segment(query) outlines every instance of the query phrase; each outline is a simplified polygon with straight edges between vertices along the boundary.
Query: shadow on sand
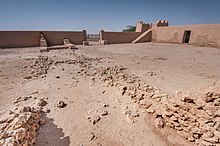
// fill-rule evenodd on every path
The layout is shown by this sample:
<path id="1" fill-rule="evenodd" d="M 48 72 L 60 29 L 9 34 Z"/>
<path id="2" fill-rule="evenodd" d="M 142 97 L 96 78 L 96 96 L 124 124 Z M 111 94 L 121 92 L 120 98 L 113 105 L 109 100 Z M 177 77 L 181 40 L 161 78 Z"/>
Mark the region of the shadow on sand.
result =
<path id="1" fill-rule="evenodd" d="M 54 120 L 51 118 L 46 118 L 46 123 L 42 126 L 41 127 L 38 131 L 37 141 L 35 145 L 36 146 L 69 146 L 70 144 L 70 137 L 68 136 L 64 137 L 64 133 L 62 128 L 58 128 L 58 127 L 55 123 L 54 125 Z"/>

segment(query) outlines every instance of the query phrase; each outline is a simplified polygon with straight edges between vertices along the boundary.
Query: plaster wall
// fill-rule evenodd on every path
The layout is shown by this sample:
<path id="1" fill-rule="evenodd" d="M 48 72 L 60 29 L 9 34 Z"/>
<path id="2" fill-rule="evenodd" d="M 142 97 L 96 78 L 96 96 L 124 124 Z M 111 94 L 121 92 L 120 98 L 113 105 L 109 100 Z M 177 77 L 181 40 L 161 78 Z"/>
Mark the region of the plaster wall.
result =
<path id="1" fill-rule="evenodd" d="M 152 41 L 155 42 L 175 43 L 183 43 L 184 32 L 187 31 L 191 31 L 190 40 L 189 39 L 189 44 L 201 46 L 205 46 L 220 47 L 220 24 L 209 24 L 205 25 L 197 25 L 179 26 L 159 27 L 154 27 L 152 31 Z"/>
<path id="2" fill-rule="evenodd" d="M 103 40 L 107 40 L 108 42 L 108 44 L 115 44 L 126 43 L 130 43 L 136 39 L 136 38 L 142 34 L 142 32 L 110 32 L 100 31 L 100 38 L 101 42 Z"/>
<path id="3" fill-rule="evenodd" d="M 150 24 L 146 24 L 141 21 L 137 23 L 135 32 L 144 32 L 150 28 Z"/>
<path id="4" fill-rule="evenodd" d="M 3 48 L 7 48 L 22 47 L 26 47 L 39 46 L 40 44 L 40 34 L 39 32 L 27 31 L 0 31 L 0 47 Z"/>
<path id="5" fill-rule="evenodd" d="M 25 47 L 33 47 L 40 46 L 40 34 L 43 33 L 46 39 L 49 46 L 58 45 L 63 45 L 63 40 L 64 38 L 68 38 L 72 43 L 77 44 L 82 44 L 85 39 L 86 41 L 86 31 L 73 31 L 75 32 L 67 31 L 0 31 L 0 47 L 2 48 L 6 48 Z"/>

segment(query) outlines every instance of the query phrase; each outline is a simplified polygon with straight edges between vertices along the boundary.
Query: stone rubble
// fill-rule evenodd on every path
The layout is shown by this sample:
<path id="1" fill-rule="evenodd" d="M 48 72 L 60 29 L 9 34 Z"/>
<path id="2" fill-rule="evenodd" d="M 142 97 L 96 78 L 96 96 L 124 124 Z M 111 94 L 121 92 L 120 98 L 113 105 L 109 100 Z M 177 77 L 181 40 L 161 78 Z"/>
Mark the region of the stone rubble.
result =
<path id="1" fill-rule="evenodd" d="M 98 115 L 94 115 L 96 116 L 91 116 L 87 117 L 87 120 L 93 124 L 94 125 L 101 120 L 101 117 Z"/>
<path id="2" fill-rule="evenodd" d="M 37 105 L 41 107 L 45 106 L 46 104 L 47 106 L 47 101 L 43 98 L 41 100 L 40 98 L 37 102 Z"/>
<path id="3" fill-rule="evenodd" d="M 55 107 L 62 108 L 64 108 L 67 104 L 63 101 L 58 101 L 55 105 Z"/>
<path id="4" fill-rule="evenodd" d="M 30 99 L 31 98 L 33 97 L 31 96 L 20 96 L 22 97 L 17 97 L 19 98 L 15 99 L 14 104 L 24 101 L 26 101 Z"/>
<path id="5" fill-rule="evenodd" d="M 24 79 L 29 79 L 33 77 L 36 77 L 46 75 L 50 67 L 54 62 L 54 61 L 50 59 L 46 56 L 40 56 L 42 55 L 38 56 L 36 59 L 32 59 L 35 60 L 26 68 L 24 69 L 28 70 L 29 74 L 30 75 L 25 76 Z"/>
<path id="6" fill-rule="evenodd" d="M 3 146 L 32 146 L 35 144 L 36 140 L 37 131 L 41 125 L 45 123 L 45 120 L 41 117 L 43 116 L 43 112 L 40 110 L 29 106 L 25 106 L 18 111 L 13 112 L 11 115 L 1 120 L 0 121 L 0 145 Z"/>
<path id="7" fill-rule="evenodd" d="M 155 126 L 161 128 L 165 126 L 169 127 L 176 130 L 183 137 L 192 142 L 202 145 L 215 145 L 220 143 L 219 130 L 220 132 L 220 112 L 219 108 L 220 102 L 220 93 L 212 92 L 211 91 L 201 97 L 188 95 L 183 96 L 183 98 L 178 98 L 174 96 L 166 94 L 157 88 L 149 85 L 140 80 L 137 76 L 130 74 L 128 70 L 122 66 L 105 67 L 95 66 L 102 61 L 99 60 L 102 58 L 89 58 L 82 55 L 78 55 L 74 54 L 76 59 L 69 60 L 53 61 L 48 59 L 47 57 L 41 56 L 37 59 L 32 67 L 34 69 L 34 73 L 38 75 L 46 74 L 49 68 L 52 64 L 56 65 L 64 63 L 69 64 L 74 64 L 80 66 L 82 71 L 78 71 L 78 74 L 81 75 L 94 78 L 94 81 L 98 79 L 102 82 L 109 87 L 116 87 L 121 91 L 121 95 L 125 95 L 130 97 L 134 102 L 140 105 L 140 107 L 145 109 L 148 113 L 152 114 L 155 119 Z M 102 118 L 97 115 L 88 117 L 88 120 L 94 124 L 95 124 Z M 126 118 L 129 123 L 133 123 L 133 118 L 129 113 L 129 111 L 124 111 Z M 178 92 L 178 97 L 182 94 Z M 35 66 L 39 66 L 40 64 L 40 69 Z M 57 105 L 63 105 L 62 103 Z"/>
<path id="8" fill-rule="evenodd" d="M 83 72 L 80 72 L 82 75 L 95 77 L 95 79 L 99 79 L 107 85 L 105 86 L 111 86 L 118 87 L 123 95 L 129 96 L 136 103 L 140 105 L 140 107 L 145 108 L 147 112 L 152 114 L 155 118 L 155 123 L 156 127 L 162 128 L 165 126 L 176 129 L 179 134 L 190 141 L 199 144 L 211 145 L 215 145 L 220 143 L 220 138 L 216 131 L 220 130 L 218 126 L 220 123 L 220 111 L 218 106 L 220 103 L 220 94 L 212 92 L 207 93 L 204 97 L 196 97 L 186 96 L 181 99 L 164 93 L 164 92 L 143 82 L 137 77 L 127 71 L 127 69 L 122 66 L 106 67 L 98 67 L 92 66 L 85 61 L 80 64 L 82 64 Z M 126 110 L 124 113 L 128 122 L 132 124 L 133 120 Z M 213 137 L 203 138 L 203 134 L 209 132 L 215 133 Z"/>

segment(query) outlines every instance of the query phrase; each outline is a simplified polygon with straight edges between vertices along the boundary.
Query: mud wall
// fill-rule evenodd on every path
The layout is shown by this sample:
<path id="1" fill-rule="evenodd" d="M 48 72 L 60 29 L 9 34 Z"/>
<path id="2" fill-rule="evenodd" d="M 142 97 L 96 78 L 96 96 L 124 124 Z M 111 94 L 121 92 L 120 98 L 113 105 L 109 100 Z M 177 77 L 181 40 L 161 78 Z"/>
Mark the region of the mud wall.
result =
<path id="1" fill-rule="evenodd" d="M 82 44 L 85 39 L 86 41 L 86 31 L 0 31 L 0 48 L 6 48 L 25 47 L 33 47 L 40 46 L 40 34 L 43 33 L 47 41 L 49 46 L 59 45 L 63 45 L 63 40 L 64 38 L 68 38 L 72 43 L 78 45 L 78 44 Z"/>
<path id="2" fill-rule="evenodd" d="M 136 39 L 136 38 L 142 34 L 142 32 L 106 32 L 102 30 L 101 32 L 100 30 L 100 40 L 107 40 L 108 42 L 108 44 L 115 44 L 126 43 L 130 43 Z"/>
<path id="3" fill-rule="evenodd" d="M 184 33 L 186 31 L 191 31 L 190 40 L 189 39 L 189 44 L 200 46 L 215 47 L 220 47 L 220 24 L 209 24 L 207 25 L 195 25 L 183 26 L 179 26 L 159 27 L 154 27 L 152 31 L 152 41 L 155 42 L 175 43 L 183 43 Z"/>

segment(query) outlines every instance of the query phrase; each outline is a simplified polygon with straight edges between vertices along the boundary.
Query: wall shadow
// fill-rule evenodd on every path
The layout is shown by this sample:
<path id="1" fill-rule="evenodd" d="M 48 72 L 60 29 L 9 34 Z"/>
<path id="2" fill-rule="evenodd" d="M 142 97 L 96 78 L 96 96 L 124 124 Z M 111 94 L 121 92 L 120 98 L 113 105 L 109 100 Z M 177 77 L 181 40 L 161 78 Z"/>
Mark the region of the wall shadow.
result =
<path id="1" fill-rule="evenodd" d="M 38 131 L 37 140 L 35 146 L 69 146 L 70 144 L 70 138 L 69 136 L 65 136 L 64 138 L 64 133 L 62 128 L 57 128 L 59 127 L 55 124 L 53 119 L 51 118 L 46 118 L 46 123 L 40 127 L 40 129 Z"/>

